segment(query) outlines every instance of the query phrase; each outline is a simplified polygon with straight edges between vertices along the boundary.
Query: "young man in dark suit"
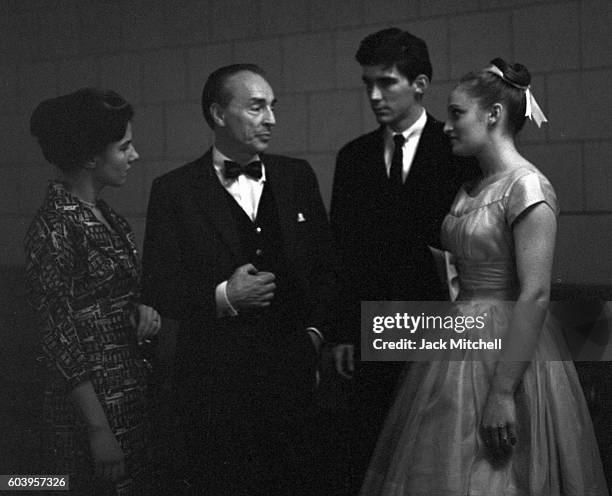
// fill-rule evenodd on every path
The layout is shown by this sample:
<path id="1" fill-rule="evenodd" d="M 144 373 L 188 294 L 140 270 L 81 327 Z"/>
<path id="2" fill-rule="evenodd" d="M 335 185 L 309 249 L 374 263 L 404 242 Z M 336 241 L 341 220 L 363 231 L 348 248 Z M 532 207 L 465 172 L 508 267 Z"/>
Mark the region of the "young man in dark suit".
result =
<path id="1" fill-rule="evenodd" d="M 220 68 L 209 76 L 202 93 L 203 114 L 214 133 L 214 145 L 202 157 L 154 180 L 148 207 L 143 263 L 144 295 L 166 317 L 179 321 L 176 367 L 177 402 L 187 443 L 181 469 L 198 494 L 232 495 L 253 494 L 308 494 L 317 474 L 312 472 L 306 440 L 313 437 L 308 417 L 318 355 L 323 336 L 330 337 L 335 278 L 330 264 L 331 234 L 315 176 L 307 161 L 266 154 L 275 121 L 275 96 L 261 69 L 249 63 Z"/>
<path id="2" fill-rule="evenodd" d="M 443 131 L 443 125 L 426 112 L 422 101 L 432 79 L 432 69 L 425 41 L 395 27 L 370 34 L 360 44 L 355 58 L 362 67 L 362 77 L 372 109 L 381 127 L 350 142 L 341 149 L 337 157 L 330 215 L 340 262 L 339 276 L 345 305 L 345 322 L 343 327 L 346 339 L 358 345 L 360 328 L 360 302 L 366 300 L 443 300 L 449 298 L 446 286 L 441 282 L 429 246 L 436 246 L 442 221 L 449 208 L 465 172 L 452 156 L 449 142 Z M 359 484 L 393 395 L 399 372 L 404 364 L 388 362 L 360 362 L 355 367 L 355 418 L 359 426 L 356 430 L 354 468 Z"/>

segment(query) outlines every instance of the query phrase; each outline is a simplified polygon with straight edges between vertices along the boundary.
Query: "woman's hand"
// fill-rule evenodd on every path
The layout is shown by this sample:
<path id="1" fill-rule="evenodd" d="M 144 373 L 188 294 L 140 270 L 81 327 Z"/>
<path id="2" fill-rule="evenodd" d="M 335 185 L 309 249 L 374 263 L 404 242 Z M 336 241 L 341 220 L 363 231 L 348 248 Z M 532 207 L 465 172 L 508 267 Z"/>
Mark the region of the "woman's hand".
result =
<path id="1" fill-rule="evenodd" d="M 135 313 L 131 315 L 130 320 L 132 324 L 136 329 L 136 333 L 138 344 L 142 344 L 144 342 L 150 342 L 149 339 L 157 334 L 161 328 L 161 318 L 158 312 L 151 307 L 142 304 L 138 304 Z"/>
<path id="2" fill-rule="evenodd" d="M 481 434 L 483 440 L 494 460 L 499 461 L 505 460 L 511 455 L 513 446 L 517 443 L 516 428 L 516 407 L 513 393 L 490 392 L 484 409 L 481 426 Z"/>
<path id="3" fill-rule="evenodd" d="M 90 448 L 94 464 L 94 468 L 96 476 L 112 481 L 116 481 L 125 476 L 125 456 L 119 444 L 110 428 L 94 428 L 89 430 L 89 440 Z"/>

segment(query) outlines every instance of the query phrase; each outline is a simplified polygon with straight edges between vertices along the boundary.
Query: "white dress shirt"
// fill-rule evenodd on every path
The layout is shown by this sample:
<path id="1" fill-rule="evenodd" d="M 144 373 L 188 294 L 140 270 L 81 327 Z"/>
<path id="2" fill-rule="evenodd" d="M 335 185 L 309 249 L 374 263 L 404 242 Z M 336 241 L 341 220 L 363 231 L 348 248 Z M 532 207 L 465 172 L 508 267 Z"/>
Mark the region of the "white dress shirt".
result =
<path id="1" fill-rule="evenodd" d="M 236 179 L 227 179 L 224 174 L 225 164 L 225 160 L 232 160 L 213 146 L 212 155 L 214 169 L 221 184 L 242 208 L 253 222 L 256 217 L 258 208 L 266 178 L 265 173 L 265 167 L 262 162 L 262 177 L 258 179 L 253 178 L 244 174 L 240 174 Z M 227 280 L 219 284 L 216 288 L 215 295 L 218 317 L 239 315 L 237 311 L 231 304 L 227 296 L 226 288 L 227 284 Z M 259 156 L 255 155 L 251 161 L 259 160 Z"/>
<path id="2" fill-rule="evenodd" d="M 213 166 L 221 184 L 230 194 L 242 208 L 253 222 L 256 218 L 258 206 L 266 179 L 265 172 L 265 167 L 262 163 L 262 177 L 258 179 L 253 178 L 244 174 L 240 174 L 236 179 L 226 179 L 224 175 L 225 161 L 232 161 L 215 147 L 213 147 Z M 255 155 L 249 162 L 260 160 L 258 155 Z"/>
<path id="3" fill-rule="evenodd" d="M 402 149 L 403 155 L 402 182 L 405 182 L 411 167 L 421 135 L 426 124 L 427 116 L 425 109 L 423 109 L 422 113 L 412 126 L 401 133 L 405 139 Z M 393 136 L 400 133 L 394 133 L 387 127 L 385 131 L 384 157 L 388 177 L 389 177 L 392 158 L 394 150 L 394 145 Z"/>
<path id="4" fill-rule="evenodd" d="M 244 174 L 240 174 L 236 179 L 227 179 L 224 174 L 225 164 L 225 160 L 232 160 L 213 146 L 212 156 L 214 169 L 221 184 L 230 194 L 242 208 L 253 222 L 256 218 L 259 204 L 266 179 L 265 172 L 265 167 L 262 162 L 262 177 L 258 180 Z M 216 286 L 215 295 L 218 317 L 231 316 L 237 316 L 238 312 L 231 304 L 227 296 L 226 286 L 228 281 L 226 280 Z M 313 327 L 308 327 L 307 331 L 315 333 L 323 342 L 323 337 L 319 330 Z M 249 162 L 260 160 L 259 156 L 255 155 Z"/>

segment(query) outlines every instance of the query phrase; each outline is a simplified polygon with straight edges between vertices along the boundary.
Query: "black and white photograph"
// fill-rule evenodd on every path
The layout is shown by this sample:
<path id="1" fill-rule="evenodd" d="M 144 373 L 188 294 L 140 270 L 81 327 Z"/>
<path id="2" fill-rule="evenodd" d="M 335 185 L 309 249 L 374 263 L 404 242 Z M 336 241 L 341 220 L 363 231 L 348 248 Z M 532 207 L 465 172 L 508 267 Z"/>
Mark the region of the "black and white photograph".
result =
<path id="1" fill-rule="evenodd" d="M 0 0 L 0 487 L 8 493 L 117 496 L 609 496 L 612 485 L 612 231 L 612 1 L 597 0 Z"/>

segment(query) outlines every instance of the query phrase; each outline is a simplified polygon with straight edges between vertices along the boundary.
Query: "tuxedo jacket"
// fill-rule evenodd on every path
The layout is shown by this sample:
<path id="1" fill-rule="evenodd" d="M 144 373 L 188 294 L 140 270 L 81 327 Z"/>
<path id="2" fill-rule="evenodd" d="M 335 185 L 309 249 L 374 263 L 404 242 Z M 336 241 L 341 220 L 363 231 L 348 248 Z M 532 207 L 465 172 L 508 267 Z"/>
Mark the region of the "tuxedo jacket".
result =
<path id="1" fill-rule="evenodd" d="M 180 321 L 177 349 L 177 358 L 179 381 L 214 389 L 240 388 L 247 389 L 266 381 L 266 374 L 276 374 L 290 379 L 300 367 L 294 360 L 305 361 L 301 370 L 310 369 L 316 357 L 306 327 L 317 327 L 328 339 L 333 328 L 334 273 L 329 255 L 331 251 L 331 233 L 315 175 L 306 161 L 274 155 L 260 155 L 265 167 L 266 180 L 264 188 L 272 192 L 276 207 L 287 271 L 298 297 L 292 312 L 295 317 L 288 328 L 283 328 L 283 323 L 271 322 L 278 333 L 269 335 L 265 322 L 247 315 L 218 318 L 216 312 L 215 289 L 219 283 L 230 278 L 237 268 L 247 263 L 256 263 L 243 252 L 237 224 L 230 210 L 231 197 L 220 183 L 213 166 L 211 149 L 204 156 L 154 180 L 149 199 L 143 257 L 143 296 L 162 316 Z"/>
<path id="2" fill-rule="evenodd" d="M 384 127 L 353 140 L 342 148 L 337 156 L 330 215 L 339 261 L 338 273 L 342 289 L 346 319 L 343 328 L 346 339 L 357 340 L 359 331 L 359 302 L 363 300 L 438 300 L 447 298 L 447 290 L 440 280 L 428 245 L 439 247 L 439 235 L 441 224 L 462 181 L 476 172 L 472 161 L 460 160 L 452 155 L 449 141 L 443 132 L 443 124 L 428 115 L 412 164 L 400 195 L 393 194 L 389 184 L 384 158 Z"/>

